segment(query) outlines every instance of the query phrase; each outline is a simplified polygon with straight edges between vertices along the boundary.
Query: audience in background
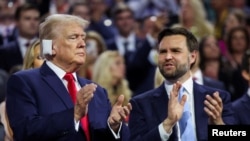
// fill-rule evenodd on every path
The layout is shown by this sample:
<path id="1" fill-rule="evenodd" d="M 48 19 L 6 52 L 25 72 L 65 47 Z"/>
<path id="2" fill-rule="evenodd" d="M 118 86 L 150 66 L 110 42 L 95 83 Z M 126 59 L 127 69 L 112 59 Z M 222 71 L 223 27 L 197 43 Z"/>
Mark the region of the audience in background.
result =
<path id="1" fill-rule="evenodd" d="M 35 42 L 30 45 L 30 47 L 28 47 L 28 48 L 25 55 L 23 65 L 23 69 L 39 68 L 42 64 L 43 64 L 44 60 L 41 56 L 40 49 L 41 51 L 40 42 L 37 38 L 37 40 Z"/>
<path id="2" fill-rule="evenodd" d="M 139 38 L 134 31 L 135 27 L 135 23 L 134 14 L 132 10 L 124 3 L 118 3 L 113 10 L 113 17 L 115 25 L 118 31 L 114 38 L 107 43 L 107 48 L 110 50 L 116 50 L 124 57 L 126 66 L 126 77 L 129 82 L 129 87 L 133 92 L 133 96 L 140 93 L 153 88 L 154 83 L 153 81 L 154 77 L 155 65 L 151 63 L 149 57 L 152 47 L 148 41 L 149 40 Z"/>
<path id="3" fill-rule="evenodd" d="M 224 24 L 222 34 L 222 38 L 218 41 L 219 45 L 222 55 L 226 57 L 227 59 L 231 59 L 231 57 L 228 52 L 228 49 L 226 43 L 226 39 L 231 29 L 235 27 L 241 26 L 245 26 L 246 22 L 246 18 L 245 13 L 241 10 L 243 9 L 234 9 L 230 11 L 229 12 L 224 22 Z"/>
<path id="4" fill-rule="evenodd" d="M 215 13 L 214 30 L 214 34 L 217 40 L 219 40 L 223 38 L 222 34 L 223 30 L 224 23 L 227 16 L 230 10 L 229 6 L 229 2 L 231 1 L 227 0 L 210 0 L 211 6 L 213 9 Z"/>
<path id="5" fill-rule="evenodd" d="M 229 60 L 229 66 L 224 72 L 223 70 L 223 75 L 220 76 L 222 77 L 221 79 L 224 83 L 227 88 L 227 89 L 232 95 L 232 100 L 234 100 L 238 98 L 244 93 L 247 88 L 247 84 L 246 80 L 244 80 L 241 74 L 242 58 L 247 49 L 250 47 L 250 40 L 249 35 L 245 27 L 236 27 L 232 29 L 231 29 L 228 35 L 227 41 L 226 41 L 228 49 L 229 55 L 233 58 Z"/>
<path id="6" fill-rule="evenodd" d="M 15 37 L 15 40 L 1 47 L 0 48 L 0 68 L 4 69 L 5 71 L 9 72 L 13 66 L 18 65 L 22 65 L 23 63 L 23 59 L 26 51 L 30 44 L 37 39 L 39 22 L 39 16 L 40 18 L 39 10 L 36 6 L 29 4 L 25 4 L 20 6 L 16 9 L 15 17 L 17 34 Z"/>
<path id="7" fill-rule="evenodd" d="M 106 0 L 88 0 L 88 2 L 90 9 L 90 24 L 88 28 L 89 30 L 93 30 L 100 33 L 103 38 L 104 38 L 105 42 L 108 40 L 113 38 L 116 31 L 115 32 L 115 27 L 112 21 L 111 17 L 108 17 L 106 12 L 107 10 L 108 5 L 107 4 L 105 1 Z"/>
<path id="8" fill-rule="evenodd" d="M 181 0 L 180 3 L 181 8 L 180 11 L 179 19 L 179 23 L 173 25 L 172 27 L 183 27 L 187 29 L 193 33 L 199 41 L 203 36 L 213 34 L 214 30 L 213 25 L 206 19 L 206 15 L 205 10 L 200 0 Z"/>
<path id="9" fill-rule="evenodd" d="M 244 10 L 242 11 L 246 14 L 249 14 L 250 12 L 250 6 L 246 4 L 248 3 L 246 2 L 250 2 L 247 0 L 231 0 L 230 3 L 230 8 L 233 9 L 239 9 Z"/>
<path id="10" fill-rule="evenodd" d="M 115 103 L 117 99 L 120 94 L 123 94 L 125 98 L 124 101 L 123 105 L 127 105 L 131 97 L 132 93 L 128 86 L 128 82 L 125 77 L 125 63 L 123 58 L 119 53 L 118 51 L 104 51 L 99 57 L 96 62 L 94 66 L 93 73 L 93 81 L 99 84 L 107 90 L 108 96 L 112 105 L 115 104 Z"/>
<path id="11" fill-rule="evenodd" d="M 5 5 L 7 5 L 7 3 L 2 5 L 0 3 L 0 46 L 2 46 L 14 40 L 15 28 L 15 23 L 14 16 L 16 8 L 16 6 L 9 7 Z"/>
<path id="12" fill-rule="evenodd" d="M 13 137 L 12 139 L 13 133 L 9 125 L 9 123 L 6 112 L 6 103 L 5 99 L 6 95 L 6 87 L 7 81 L 9 77 L 9 74 L 5 71 L 1 69 L 0 70 L 0 140 L 3 141 L 13 141 Z"/>
<path id="13" fill-rule="evenodd" d="M 248 84 L 248 88 L 247 89 L 240 98 L 239 98 L 232 103 L 232 107 L 234 111 L 234 115 L 236 120 L 236 124 L 245 125 L 250 125 L 250 120 L 249 118 L 250 114 L 249 110 L 250 102 L 250 49 L 248 49 L 244 54 L 244 56 L 242 60 L 242 68 L 241 66 L 242 77 L 246 80 Z"/>
<path id="14" fill-rule="evenodd" d="M 79 70 L 77 72 L 79 76 L 84 77 L 91 80 L 92 78 L 93 71 L 93 67 L 96 61 L 96 60 L 102 52 L 104 52 L 107 48 L 104 40 L 100 34 L 98 32 L 94 31 L 87 31 L 86 34 L 86 50 L 87 54 L 85 64 L 81 66 Z"/>
<path id="15" fill-rule="evenodd" d="M 177 1 L 169 0 L 128 0 L 127 5 L 132 9 L 135 14 L 135 19 L 136 19 L 140 20 L 151 15 L 153 15 L 157 16 L 162 13 L 167 14 L 172 19 L 171 22 L 174 23 L 178 21 L 178 12 L 180 7 L 179 6 Z"/>
<path id="16" fill-rule="evenodd" d="M 201 69 L 203 74 L 208 77 L 218 80 L 220 79 L 221 71 L 221 69 L 225 69 L 226 70 L 225 66 L 222 67 L 222 61 L 227 61 L 223 58 L 222 58 L 220 49 L 218 45 L 218 43 L 214 35 L 207 35 L 209 36 L 204 36 L 201 40 L 199 44 L 199 47 L 200 61 L 199 65 Z"/>
<path id="17" fill-rule="evenodd" d="M 69 8 L 68 14 L 79 16 L 84 19 L 86 20 L 90 20 L 90 10 L 88 4 L 84 2 L 76 2 L 72 4 Z"/>
<path id="18" fill-rule="evenodd" d="M 156 88 L 160 86 L 164 81 L 165 80 L 160 71 L 158 67 L 157 67 L 155 71 L 154 82 L 154 88 Z"/>
<path id="19" fill-rule="evenodd" d="M 201 85 L 203 85 L 219 89 L 224 90 L 226 90 L 223 82 L 219 81 L 220 80 L 213 78 L 215 77 L 211 77 L 204 75 L 204 74 L 201 69 L 200 67 L 201 59 L 200 53 L 198 50 L 197 55 L 197 57 L 195 62 L 191 67 L 192 77 L 195 82 Z M 209 48 L 211 49 L 214 47 Z"/>

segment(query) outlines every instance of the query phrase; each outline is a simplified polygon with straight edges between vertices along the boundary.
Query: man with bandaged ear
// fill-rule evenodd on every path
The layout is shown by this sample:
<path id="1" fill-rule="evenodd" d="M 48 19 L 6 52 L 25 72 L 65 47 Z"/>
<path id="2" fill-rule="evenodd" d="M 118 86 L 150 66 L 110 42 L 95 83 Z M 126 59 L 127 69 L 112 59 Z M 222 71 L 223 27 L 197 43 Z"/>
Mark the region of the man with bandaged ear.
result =
<path id="1" fill-rule="evenodd" d="M 86 34 L 83 29 L 87 28 L 88 22 L 76 16 L 60 14 L 54 14 L 47 17 L 44 22 L 40 24 L 39 34 L 42 45 L 42 54 L 46 59 L 42 66 L 38 69 L 34 69 L 21 71 L 12 75 L 9 80 L 7 86 L 7 112 L 12 130 L 13 128 L 14 138 L 17 141 L 101 141 L 105 140 L 112 141 L 127 141 L 129 136 L 128 127 L 123 122 L 132 108 L 130 104 L 124 106 L 122 104 L 124 100 L 124 96 L 120 95 L 117 100 L 116 104 L 112 107 L 111 106 L 105 89 L 91 81 L 77 76 L 76 72 L 85 61 L 86 55 L 86 46 L 85 42 Z"/>

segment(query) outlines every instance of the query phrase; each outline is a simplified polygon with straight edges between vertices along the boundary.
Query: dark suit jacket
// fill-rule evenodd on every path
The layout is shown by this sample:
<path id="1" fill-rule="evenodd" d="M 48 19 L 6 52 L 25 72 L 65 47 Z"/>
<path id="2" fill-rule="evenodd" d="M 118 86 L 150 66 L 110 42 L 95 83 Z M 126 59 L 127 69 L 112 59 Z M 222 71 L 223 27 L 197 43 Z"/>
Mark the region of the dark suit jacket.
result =
<path id="1" fill-rule="evenodd" d="M 168 98 L 164 83 L 159 87 L 157 88 L 135 97 L 131 99 L 131 103 L 133 108 L 131 112 L 129 123 L 129 127 L 131 135 L 131 141 L 161 141 L 159 132 L 158 127 L 164 120 L 167 116 L 168 102 Z M 200 85 L 194 82 L 194 102 L 196 126 L 196 132 L 198 141 L 208 141 L 208 117 L 204 110 L 204 102 L 206 94 L 211 94 L 218 90 L 222 99 L 223 103 L 223 119 L 225 123 L 230 124 L 234 124 L 235 122 L 233 116 L 233 112 L 231 111 L 230 96 L 227 92 Z M 175 126 L 171 135 L 169 141 L 176 141 L 178 140 L 176 128 Z"/>
<path id="2" fill-rule="evenodd" d="M 40 69 L 34 69 L 17 72 L 11 76 L 7 84 L 7 103 L 6 101 L 7 112 L 12 130 L 13 129 L 15 141 L 85 141 L 85 136 L 83 130 L 81 129 L 77 132 L 75 131 L 74 118 L 74 111 L 73 104 L 65 86 L 52 70 L 44 63 Z M 107 124 L 107 119 L 111 110 L 111 106 L 105 90 L 99 86 L 98 86 L 93 98 L 89 104 L 88 114 L 90 127 L 91 141 L 101 141 L 106 140 L 113 141 L 115 140 Z M 122 140 L 127 140 L 129 134 L 127 125 L 122 125 L 121 134 Z M 86 79 L 78 78 L 80 85 L 82 86 L 92 82 Z"/>
<path id="3" fill-rule="evenodd" d="M 0 68 L 6 70 L 4 71 L 10 72 L 11 68 L 16 65 L 22 65 L 23 61 L 23 56 L 22 58 L 21 52 L 19 48 L 18 42 L 16 40 L 14 41 L 13 41 L 9 43 L 5 46 L 4 47 L 0 47 Z"/>
<path id="4" fill-rule="evenodd" d="M 232 103 L 233 110 L 235 111 L 234 115 L 235 115 L 236 122 L 237 124 L 246 125 L 244 124 L 250 125 L 250 98 L 247 94 L 246 92 L 243 96 L 236 100 Z"/>
<path id="5" fill-rule="evenodd" d="M 210 87 L 219 89 L 223 90 L 227 90 L 226 89 L 223 82 L 213 79 L 212 79 L 208 77 L 203 76 L 203 83 L 205 86 L 209 86 Z"/>
<path id="6" fill-rule="evenodd" d="M 9 76 L 8 73 L 1 69 L 0 70 L 0 103 L 4 101 L 5 100 L 6 92 L 6 87 L 7 81 Z"/>
<path id="7" fill-rule="evenodd" d="M 144 92 L 154 88 L 154 82 L 155 66 L 150 63 L 148 59 L 149 54 L 152 48 L 147 40 L 141 40 L 143 39 L 136 38 L 136 43 L 135 47 L 136 47 L 135 51 L 130 53 L 129 54 L 127 58 L 125 56 L 126 70 L 126 77 L 129 83 L 130 88 L 133 92 L 133 96 Z M 107 46 L 109 50 L 118 50 L 118 48 L 114 39 L 108 41 Z"/>

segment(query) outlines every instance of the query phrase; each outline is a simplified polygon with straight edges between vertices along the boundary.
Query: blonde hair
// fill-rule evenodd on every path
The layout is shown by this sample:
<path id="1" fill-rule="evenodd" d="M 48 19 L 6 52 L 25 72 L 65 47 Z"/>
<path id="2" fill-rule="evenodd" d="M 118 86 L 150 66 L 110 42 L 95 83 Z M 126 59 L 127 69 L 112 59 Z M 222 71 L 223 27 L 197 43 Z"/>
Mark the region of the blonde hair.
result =
<path id="1" fill-rule="evenodd" d="M 39 38 L 41 42 L 44 39 L 49 39 L 53 40 L 55 38 L 59 35 L 60 35 L 60 30 L 63 30 L 61 29 L 64 25 L 68 25 L 74 23 L 78 24 L 78 25 L 83 27 L 84 30 L 89 24 L 89 22 L 88 21 L 81 18 L 77 16 L 65 14 L 52 14 L 45 18 L 44 22 L 42 22 L 39 26 Z M 41 45 L 41 53 L 43 52 L 42 49 L 43 48 Z"/>
<path id="2" fill-rule="evenodd" d="M 40 47 L 39 44 L 40 46 L 40 42 L 41 41 L 37 40 L 36 41 L 31 44 L 31 45 L 27 50 L 24 57 L 23 68 L 24 69 L 29 69 L 34 67 L 34 63 L 35 57 L 38 57 L 36 56 L 35 55 L 35 48 Z"/>
<path id="3" fill-rule="evenodd" d="M 98 45 L 97 48 L 98 46 L 98 54 L 100 54 L 106 50 L 107 49 L 106 44 L 103 38 L 98 32 L 94 31 L 87 31 L 86 34 L 86 38 L 89 39 L 93 39 L 97 41 Z"/>
<path id="4" fill-rule="evenodd" d="M 157 67 L 155 71 L 154 82 L 154 88 L 156 88 L 160 86 L 164 81 L 165 79 L 161 73 L 158 67 Z"/>
<path id="5" fill-rule="evenodd" d="M 188 4 L 190 4 L 192 11 L 193 9 L 194 17 L 194 24 L 192 28 L 190 29 L 192 33 L 196 36 L 198 40 L 204 36 L 213 34 L 214 33 L 214 29 L 213 24 L 209 22 L 206 18 L 206 12 L 204 7 L 201 1 L 202 0 L 188 0 Z M 179 26 L 183 26 L 182 23 L 183 23 L 182 16 L 179 16 L 180 24 L 182 25 L 175 24 L 177 25 L 173 25 L 173 27 Z"/>
<path id="6" fill-rule="evenodd" d="M 126 104 L 129 102 L 132 93 L 128 86 L 128 82 L 125 78 L 120 81 L 119 82 L 115 87 L 115 89 L 112 83 L 113 81 L 112 75 L 110 72 L 111 65 L 112 65 L 117 57 L 122 57 L 119 53 L 118 51 L 106 51 L 102 53 L 97 60 L 94 66 L 93 73 L 93 81 L 97 83 L 106 89 L 108 93 L 108 96 L 112 105 L 116 102 L 117 98 L 120 94 L 123 94 L 125 98 L 124 103 L 122 104 Z"/>

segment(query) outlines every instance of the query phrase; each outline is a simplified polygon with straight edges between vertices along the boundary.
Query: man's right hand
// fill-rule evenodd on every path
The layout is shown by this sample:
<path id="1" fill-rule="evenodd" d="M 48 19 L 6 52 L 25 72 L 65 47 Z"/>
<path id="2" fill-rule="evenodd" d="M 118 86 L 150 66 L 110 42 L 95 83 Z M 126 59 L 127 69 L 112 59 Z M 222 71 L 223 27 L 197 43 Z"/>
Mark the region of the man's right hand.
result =
<path id="1" fill-rule="evenodd" d="M 88 106 L 87 108 L 88 104 L 93 97 L 95 90 L 96 92 L 97 85 L 93 83 L 89 84 L 87 84 L 78 91 L 76 98 L 76 103 L 74 109 L 74 117 L 76 121 L 78 121 L 84 116 L 87 114 Z"/>
<path id="2" fill-rule="evenodd" d="M 170 133 L 174 125 L 179 121 L 182 116 L 185 102 L 186 102 L 187 98 L 187 96 L 185 95 L 183 95 L 180 102 L 178 100 L 179 91 L 181 87 L 181 83 L 180 82 L 176 82 L 173 86 L 171 93 L 170 91 L 170 96 L 168 104 L 168 114 L 167 118 L 163 121 L 163 126 L 166 132 L 169 133 Z"/>

